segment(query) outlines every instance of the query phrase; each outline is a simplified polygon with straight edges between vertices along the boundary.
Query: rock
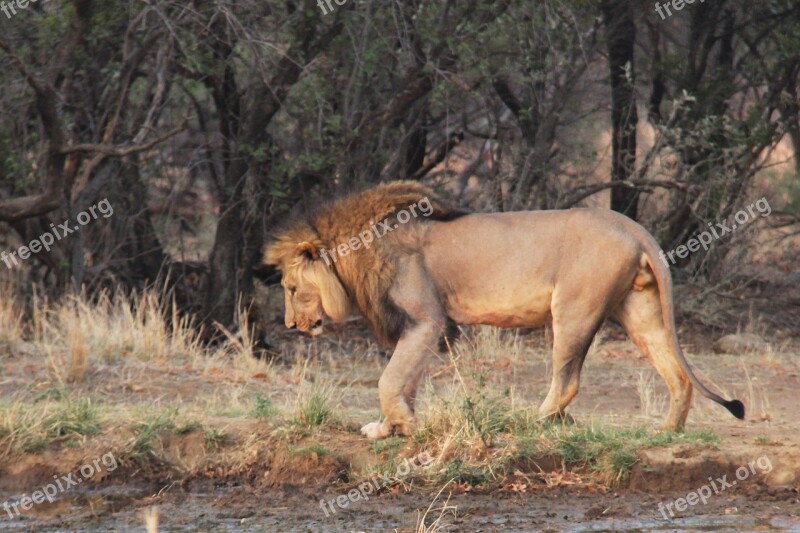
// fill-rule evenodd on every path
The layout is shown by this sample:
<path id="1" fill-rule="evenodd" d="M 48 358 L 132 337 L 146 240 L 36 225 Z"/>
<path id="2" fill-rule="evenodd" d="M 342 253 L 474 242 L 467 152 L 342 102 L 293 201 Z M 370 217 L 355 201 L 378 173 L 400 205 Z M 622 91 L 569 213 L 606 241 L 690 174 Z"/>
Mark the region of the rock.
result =
<path id="1" fill-rule="evenodd" d="M 632 505 L 628 503 L 622 503 L 608 506 L 601 504 L 592 505 L 584 514 L 584 518 L 591 520 L 595 520 L 608 517 L 628 517 L 633 516 L 634 510 Z"/>
<path id="2" fill-rule="evenodd" d="M 595 520 L 603 517 L 608 509 L 605 505 L 595 504 L 590 507 L 584 514 L 584 518 L 590 520 Z"/>
<path id="3" fill-rule="evenodd" d="M 747 333 L 725 335 L 713 343 L 713 348 L 716 353 L 725 353 L 737 355 L 741 355 L 754 352 L 762 352 L 766 350 L 768 346 L 766 342 L 758 335 Z"/>

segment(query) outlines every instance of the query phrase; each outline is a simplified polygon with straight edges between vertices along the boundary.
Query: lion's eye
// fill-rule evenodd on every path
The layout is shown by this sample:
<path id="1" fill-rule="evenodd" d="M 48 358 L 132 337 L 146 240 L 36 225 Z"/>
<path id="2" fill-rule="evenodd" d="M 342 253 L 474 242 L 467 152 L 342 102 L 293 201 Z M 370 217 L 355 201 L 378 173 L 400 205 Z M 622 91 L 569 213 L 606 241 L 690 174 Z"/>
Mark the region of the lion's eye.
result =
<path id="1" fill-rule="evenodd" d="M 294 295 L 296 292 L 296 287 L 288 287 L 288 289 L 291 295 Z"/>

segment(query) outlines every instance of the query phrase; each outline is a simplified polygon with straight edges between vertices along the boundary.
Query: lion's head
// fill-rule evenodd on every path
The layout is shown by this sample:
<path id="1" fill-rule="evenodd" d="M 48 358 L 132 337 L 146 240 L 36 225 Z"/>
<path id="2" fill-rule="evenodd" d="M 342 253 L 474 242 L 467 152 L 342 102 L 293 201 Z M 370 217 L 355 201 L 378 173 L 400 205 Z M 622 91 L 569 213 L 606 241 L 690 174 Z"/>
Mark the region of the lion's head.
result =
<path id="1" fill-rule="evenodd" d="M 282 273 L 281 284 L 284 290 L 285 306 L 285 324 L 287 328 L 293 328 L 316 335 L 322 332 L 323 321 L 326 317 L 336 321 L 344 320 L 352 314 L 353 309 L 348 295 L 338 278 L 319 257 L 318 248 L 313 241 L 304 240 L 292 243 L 279 240 L 266 250 L 265 262 L 279 267 Z"/>
<path id="2" fill-rule="evenodd" d="M 396 308 L 387 296 L 395 274 L 395 265 L 398 254 L 413 253 L 406 247 L 398 247 L 393 234 L 378 235 L 376 230 L 368 246 L 358 246 L 358 236 L 363 235 L 360 241 L 364 245 L 368 229 L 388 220 L 408 223 L 408 227 L 430 220 L 448 220 L 464 215 L 464 211 L 451 208 L 431 190 L 416 182 L 401 181 L 381 185 L 343 198 L 317 210 L 301 220 L 293 222 L 277 232 L 265 249 L 264 264 L 276 266 L 281 272 L 285 299 L 285 325 L 316 335 L 321 332 L 325 318 L 338 322 L 352 315 L 356 308 L 364 315 L 373 330 L 384 345 L 391 345 L 396 342 L 406 322 L 406 316 Z M 429 207 L 420 217 L 404 221 L 396 215 L 422 203 Z"/>

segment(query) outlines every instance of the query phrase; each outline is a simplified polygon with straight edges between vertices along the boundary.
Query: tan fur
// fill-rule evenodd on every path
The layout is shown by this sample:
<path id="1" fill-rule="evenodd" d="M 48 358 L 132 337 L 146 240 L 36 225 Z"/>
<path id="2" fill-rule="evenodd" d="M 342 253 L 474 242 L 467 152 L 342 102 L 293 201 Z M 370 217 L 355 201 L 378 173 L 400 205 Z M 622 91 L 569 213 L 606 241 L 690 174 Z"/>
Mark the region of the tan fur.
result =
<path id="1" fill-rule="evenodd" d="M 737 417 L 744 417 L 742 402 L 726 400 L 710 391 L 695 377 L 680 348 L 675 331 L 670 270 L 659 259 L 659 246 L 643 227 L 619 214 L 601 209 L 481 214 L 465 215 L 446 206 L 433 192 L 415 183 L 399 182 L 380 186 L 346 198 L 281 231 L 266 250 L 265 261 L 281 268 L 286 292 L 286 325 L 319 334 L 324 316 L 339 321 L 349 313 L 351 302 L 360 310 L 381 340 L 396 347 L 378 385 L 384 422 L 365 425 L 361 432 L 373 439 L 413 431 L 416 388 L 430 355 L 435 352 L 449 320 L 462 324 L 486 324 L 504 327 L 536 327 L 552 321 L 554 335 L 552 383 L 540 410 L 542 417 L 560 417 L 577 392 L 582 364 L 595 333 L 609 315 L 618 319 L 641 351 L 649 357 L 667 384 L 671 399 L 666 428 L 681 429 L 688 414 L 693 384 L 705 396 L 723 405 Z M 358 250 L 328 266 L 319 256 L 319 249 L 332 249 L 384 217 L 393 220 L 398 212 L 427 196 L 434 207 L 431 217 L 417 219 L 374 241 L 370 248 Z"/>

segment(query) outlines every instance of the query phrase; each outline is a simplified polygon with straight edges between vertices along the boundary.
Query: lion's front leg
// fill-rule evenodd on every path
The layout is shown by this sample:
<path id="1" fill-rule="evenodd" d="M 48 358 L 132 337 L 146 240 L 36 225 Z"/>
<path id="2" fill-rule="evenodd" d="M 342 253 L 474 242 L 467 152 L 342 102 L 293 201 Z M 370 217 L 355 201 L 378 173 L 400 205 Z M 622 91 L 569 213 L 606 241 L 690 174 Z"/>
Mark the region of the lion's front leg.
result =
<path id="1" fill-rule="evenodd" d="M 399 262 L 397 275 L 389 293 L 391 300 L 409 319 L 410 324 L 400 337 L 390 361 L 383 373 L 378 384 L 381 408 L 385 418 L 384 422 L 368 424 L 362 428 L 362 433 L 371 438 L 384 438 L 395 433 L 411 435 L 414 429 L 414 407 L 417 384 L 431 355 L 437 352 L 440 338 L 446 325 L 446 318 L 437 290 L 419 257 L 413 256 Z"/>
<path id="2" fill-rule="evenodd" d="M 385 418 L 383 422 L 373 422 L 362 427 L 361 432 L 370 439 L 384 438 L 394 434 L 412 435 L 415 425 L 414 406 L 416 398 L 417 385 L 427 363 L 429 356 L 435 352 L 443 328 L 436 322 L 424 322 L 417 324 L 405 333 L 398 343 L 389 363 L 381 376 L 378 385 L 381 408 Z"/>
<path id="3" fill-rule="evenodd" d="M 382 412 L 387 413 L 391 410 L 395 413 L 392 417 L 388 417 L 382 422 L 372 422 L 363 426 L 361 432 L 370 439 L 381 439 L 396 434 L 411 435 L 414 430 L 415 421 L 414 410 L 416 400 L 417 386 L 425 366 L 423 361 L 422 367 L 412 382 L 405 385 L 400 396 L 396 396 L 396 387 L 391 384 L 380 388 L 379 382 L 379 394 L 381 398 Z M 394 423 L 390 420 L 406 420 L 402 423 Z M 380 391 L 386 391 L 385 395 Z"/>

